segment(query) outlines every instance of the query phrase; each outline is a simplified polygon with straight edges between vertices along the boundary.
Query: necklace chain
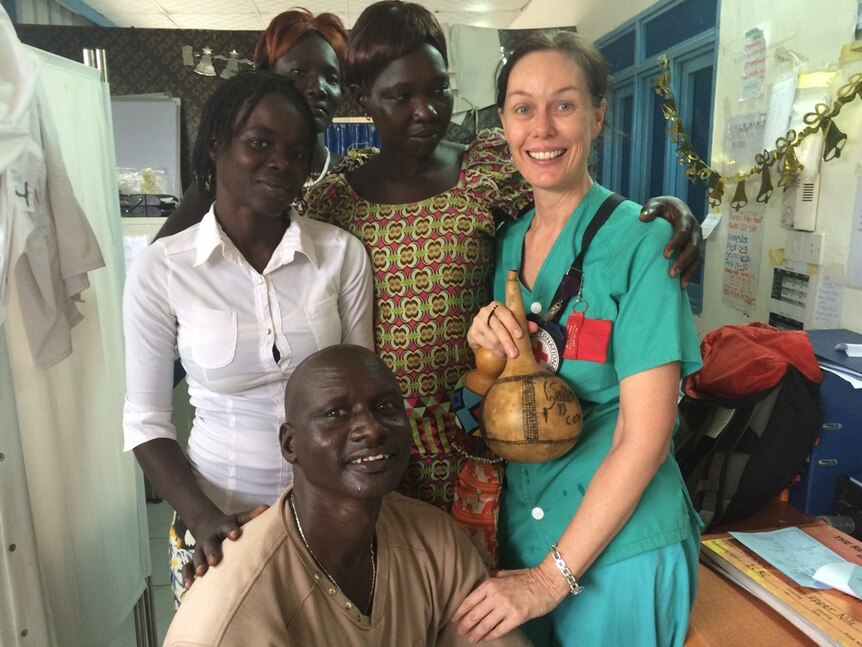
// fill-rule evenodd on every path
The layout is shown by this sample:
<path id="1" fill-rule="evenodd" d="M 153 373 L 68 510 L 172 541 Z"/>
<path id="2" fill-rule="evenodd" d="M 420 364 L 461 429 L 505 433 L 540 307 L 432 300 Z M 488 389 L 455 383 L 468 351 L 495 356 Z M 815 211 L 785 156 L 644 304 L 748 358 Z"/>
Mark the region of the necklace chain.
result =
<path id="1" fill-rule="evenodd" d="M 334 578 L 326 569 L 320 560 L 312 550 L 305 536 L 297 511 L 294 499 L 293 493 L 291 493 L 288 498 L 296 525 L 303 543 L 316 564 L 338 590 L 342 590 Z M 368 602 L 364 611 L 364 615 L 369 615 L 374 596 L 376 584 L 376 556 L 374 544 L 374 536 L 373 533 L 370 542 L 371 568 L 372 568 L 371 583 L 371 588 Z"/>
<path id="2" fill-rule="evenodd" d="M 325 149 L 325 157 L 324 164 L 319 174 L 315 175 L 310 175 L 308 179 L 304 183 L 304 189 L 313 186 L 320 181 L 326 174 L 329 168 L 331 157 L 331 153 L 327 146 Z"/>

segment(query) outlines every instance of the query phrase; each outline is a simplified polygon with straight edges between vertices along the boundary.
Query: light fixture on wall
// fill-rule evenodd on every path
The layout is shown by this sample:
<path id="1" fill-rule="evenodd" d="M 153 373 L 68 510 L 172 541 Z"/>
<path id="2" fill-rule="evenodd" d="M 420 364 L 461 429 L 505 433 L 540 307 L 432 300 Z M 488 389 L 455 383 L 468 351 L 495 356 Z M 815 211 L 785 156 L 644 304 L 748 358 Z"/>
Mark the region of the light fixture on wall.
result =
<path id="1" fill-rule="evenodd" d="M 216 57 L 227 61 L 224 69 L 220 75 L 221 78 L 226 79 L 233 77 L 239 72 L 239 66 L 240 62 L 239 57 L 239 53 L 233 48 L 229 53 L 227 57 L 216 56 Z M 243 59 L 243 62 L 252 63 L 246 59 Z"/>
<path id="2" fill-rule="evenodd" d="M 239 52 L 235 49 L 231 49 L 227 56 L 215 54 L 210 47 L 203 47 L 200 53 L 194 52 L 191 46 L 182 46 L 182 54 L 183 64 L 189 67 L 193 67 L 196 74 L 212 77 L 218 76 L 225 79 L 232 78 L 244 68 L 253 69 L 254 65 L 252 60 L 240 57 Z M 216 68 L 215 61 L 226 61 L 224 69 L 219 73 Z"/>
<path id="3" fill-rule="evenodd" d="M 198 63 L 195 67 L 193 71 L 198 74 L 205 76 L 216 76 L 216 72 L 213 64 L 212 55 L 212 51 L 210 48 L 204 47 Z"/>

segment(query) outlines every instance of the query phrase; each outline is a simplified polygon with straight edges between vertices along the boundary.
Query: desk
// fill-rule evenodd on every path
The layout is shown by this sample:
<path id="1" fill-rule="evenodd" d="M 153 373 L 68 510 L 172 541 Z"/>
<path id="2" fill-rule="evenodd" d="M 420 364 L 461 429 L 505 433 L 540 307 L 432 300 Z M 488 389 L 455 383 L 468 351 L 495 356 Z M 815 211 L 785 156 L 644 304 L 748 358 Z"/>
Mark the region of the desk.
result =
<path id="1" fill-rule="evenodd" d="M 700 563 L 698 590 L 685 645 L 689 647 L 754 647 L 779 645 L 783 647 L 808 646 L 816 644 L 765 603 L 743 589 Z M 813 520 L 781 500 L 776 500 L 762 511 L 745 520 L 717 527 L 709 532 L 747 531 L 769 529 L 803 523 Z"/>
<path id="2" fill-rule="evenodd" d="M 792 647 L 817 645 L 788 621 L 763 602 L 735 584 L 701 564 L 699 568 L 699 580 L 697 596 L 691 618 L 689 631 L 685 643 L 685 647 L 748 647 L 771 646 Z"/>
<path id="3" fill-rule="evenodd" d="M 785 490 L 782 496 L 771 502 L 762 510 L 747 518 L 737 521 L 719 525 L 710 529 L 708 534 L 715 534 L 736 531 L 741 532 L 767 530 L 813 522 L 815 517 L 806 515 L 788 503 Z"/>

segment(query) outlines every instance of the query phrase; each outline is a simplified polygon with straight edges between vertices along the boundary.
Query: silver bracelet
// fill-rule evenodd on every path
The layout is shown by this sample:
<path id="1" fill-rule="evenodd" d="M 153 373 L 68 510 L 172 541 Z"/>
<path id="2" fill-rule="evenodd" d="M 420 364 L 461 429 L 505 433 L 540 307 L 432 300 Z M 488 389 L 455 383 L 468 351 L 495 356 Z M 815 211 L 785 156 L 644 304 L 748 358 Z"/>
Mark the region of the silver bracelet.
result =
<path id="1" fill-rule="evenodd" d="M 578 582 L 569 568 L 567 564 L 558 550 L 558 543 L 554 542 L 551 547 L 552 556 L 556 566 L 560 571 L 569 587 L 570 593 L 573 597 L 579 594 L 583 591 L 583 587 Z"/>

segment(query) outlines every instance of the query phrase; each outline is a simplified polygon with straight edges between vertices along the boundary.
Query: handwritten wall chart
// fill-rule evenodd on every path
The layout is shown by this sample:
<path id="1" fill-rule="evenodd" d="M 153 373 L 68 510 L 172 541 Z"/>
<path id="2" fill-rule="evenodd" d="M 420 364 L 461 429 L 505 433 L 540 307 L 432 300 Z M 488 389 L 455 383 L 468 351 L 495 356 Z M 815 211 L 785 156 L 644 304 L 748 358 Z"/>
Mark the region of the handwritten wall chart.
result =
<path id="1" fill-rule="evenodd" d="M 757 283 L 761 254 L 764 207 L 763 203 L 755 203 L 740 211 L 731 210 L 728 219 L 728 230 L 723 281 L 722 298 L 727 305 L 746 312 L 756 304 Z"/>

